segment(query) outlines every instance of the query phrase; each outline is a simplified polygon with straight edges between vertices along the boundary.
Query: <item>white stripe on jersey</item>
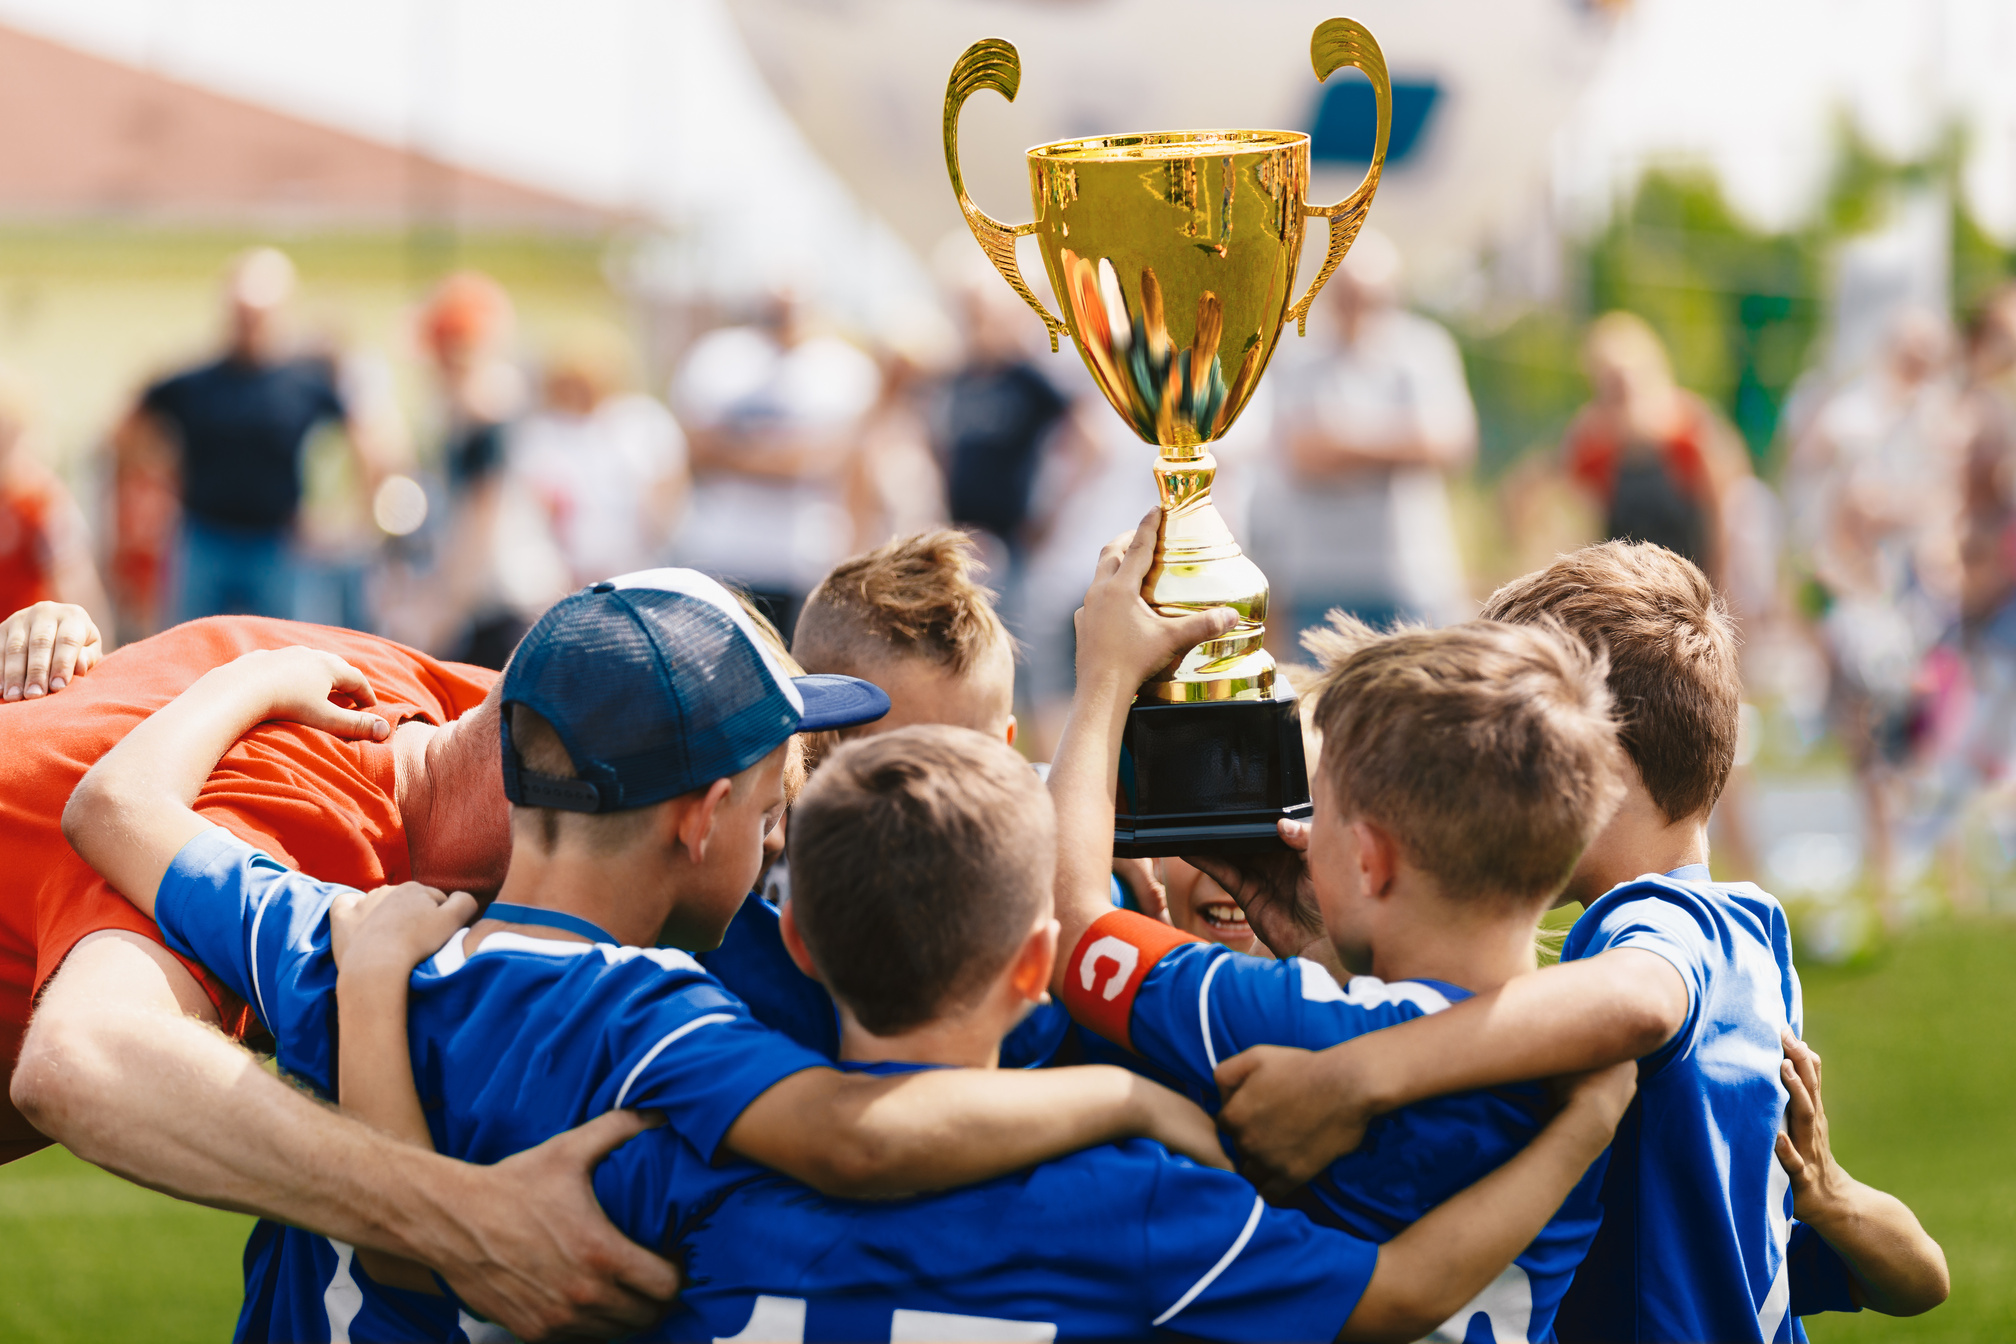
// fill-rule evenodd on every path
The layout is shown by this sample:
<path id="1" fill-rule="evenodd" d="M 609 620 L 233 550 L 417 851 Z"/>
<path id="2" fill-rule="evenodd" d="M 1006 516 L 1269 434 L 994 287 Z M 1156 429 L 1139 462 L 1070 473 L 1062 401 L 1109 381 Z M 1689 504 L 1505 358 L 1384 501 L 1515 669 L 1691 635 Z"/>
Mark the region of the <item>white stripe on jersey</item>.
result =
<path id="1" fill-rule="evenodd" d="M 271 1031 L 272 1023 L 263 1001 L 263 995 L 258 976 L 258 941 L 261 922 L 274 897 L 280 889 L 278 883 L 269 885 L 255 913 L 250 930 L 249 943 L 248 969 L 257 1008 L 262 1021 Z"/>
<path id="2" fill-rule="evenodd" d="M 1485 1317 L 1487 1326 L 1485 1337 L 1492 1344 L 1528 1344 L 1532 1313 L 1532 1292 L 1530 1278 L 1525 1270 L 1515 1262 L 1474 1298 L 1423 1340 L 1421 1344 L 1461 1344 L 1470 1337 L 1473 1318 L 1481 1312 Z"/>
<path id="3" fill-rule="evenodd" d="M 1048 1344 L 1057 1337 L 1056 1323 L 973 1316 L 899 1308 L 892 1312 L 890 1344 Z"/>
<path id="4" fill-rule="evenodd" d="M 640 1074 L 663 1050 L 688 1034 L 704 1026 L 737 1020 L 732 1013 L 713 1013 L 698 1017 L 682 1025 L 658 1041 L 633 1068 L 625 1079 L 611 1109 L 622 1109 L 630 1089 Z"/>
<path id="5" fill-rule="evenodd" d="M 1389 983 L 1368 975 L 1354 975 L 1341 987 L 1327 969 L 1312 961 L 1297 957 L 1301 975 L 1301 991 L 1306 1002 L 1341 1002 L 1364 1008 L 1406 1003 L 1413 1005 L 1425 1014 L 1432 1014 L 1447 1009 L 1451 1003 L 1443 994 L 1428 985 L 1407 981 Z"/>
<path id="6" fill-rule="evenodd" d="M 1188 1306 L 1212 1284 L 1235 1260 L 1253 1236 L 1265 1208 L 1264 1200 L 1257 1195 L 1253 1207 L 1245 1226 L 1233 1244 L 1215 1265 L 1168 1309 L 1152 1322 L 1154 1326 L 1161 1327 Z"/>
<path id="7" fill-rule="evenodd" d="M 468 958 L 465 946 L 469 931 L 466 927 L 457 931 L 431 961 L 431 967 L 435 974 L 446 977 L 460 970 Z"/>
<path id="8" fill-rule="evenodd" d="M 1211 1036 L 1209 1005 L 1209 991 L 1214 977 L 1231 956 L 1231 952 L 1223 952 L 1214 958 L 1201 983 L 1198 1003 L 1199 1011 L 1200 1029 L 1208 1070 L 1215 1073 L 1218 1063 Z"/>
<path id="9" fill-rule="evenodd" d="M 350 1328 L 363 1306 L 363 1294 L 352 1273 L 354 1246 L 328 1237 L 329 1242 L 337 1257 L 334 1273 L 323 1294 L 323 1304 L 328 1324 L 330 1344 L 350 1344 Z"/>

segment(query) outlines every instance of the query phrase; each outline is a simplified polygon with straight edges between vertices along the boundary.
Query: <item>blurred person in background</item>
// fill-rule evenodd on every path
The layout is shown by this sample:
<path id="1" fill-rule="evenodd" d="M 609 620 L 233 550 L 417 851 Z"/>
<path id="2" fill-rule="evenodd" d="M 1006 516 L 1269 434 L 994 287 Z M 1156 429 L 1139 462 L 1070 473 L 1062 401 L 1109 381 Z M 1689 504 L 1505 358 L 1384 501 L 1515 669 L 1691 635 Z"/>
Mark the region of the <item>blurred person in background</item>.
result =
<path id="1" fill-rule="evenodd" d="M 1725 503 L 1736 483 L 1751 476 L 1746 452 L 1732 427 L 1703 399 L 1675 382 L 1666 348 L 1647 322 L 1635 314 L 1619 311 L 1600 316 L 1589 328 L 1582 353 L 1593 399 L 1576 414 L 1563 439 L 1560 470 L 1601 511 L 1603 540 L 1651 541 L 1694 562 L 1722 588 L 1726 587 Z"/>
<path id="2" fill-rule="evenodd" d="M 1032 342 L 1040 329 L 1023 303 L 961 233 L 958 255 L 962 263 L 949 294 L 964 344 L 963 362 L 942 384 L 935 409 L 934 440 L 945 474 L 947 506 L 954 525 L 985 534 L 1008 559 L 1003 585 L 1011 604 L 1026 557 L 1035 488 L 1046 442 L 1070 408 L 1070 401 L 1032 358 Z"/>
<path id="3" fill-rule="evenodd" d="M 1965 425 L 1959 394 L 1949 370 L 1946 326 L 1931 312 L 1911 307 L 1897 314 L 1876 366 L 1847 381 L 1821 404 L 1804 436 L 1793 445 L 1787 480 L 1797 535 L 1812 577 L 1809 605 L 1819 612 L 1819 632 L 1829 660 L 1829 713 L 1854 762 L 1864 802 L 1868 874 L 1886 915 L 1894 924 L 1895 836 L 1901 771 L 1911 762 L 1924 716 L 1918 682 L 1927 655 L 1958 614 L 1960 580 L 1961 466 Z"/>
<path id="4" fill-rule="evenodd" d="M 26 382 L 14 369 L 0 365 L 0 614 L 11 613 L 44 601 L 72 603 L 87 609 L 100 628 L 110 630 L 108 605 L 92 557 L 89 533 L 83 516 L 63 482 L 37 455 L 34 442 L 35 402 Z M 46 691 L 32 680 L 4 691 L 5 699 L 37 698 Z"/>
<path id="5" fill-rule="evenodd" d="M 119 457 L 142 462 L 173 461 L 178 468 L 181 518 L 173 570 L 175 620 L 227 613 L 290 617 L 295 609 L 294 525 L 302 494 L 302 450 L 311 432 L 328 421 L 344 423 L 367 491 L 375 491 L 382 473 L 373 427 L 350 415 L 328 360 L 294 358 L 285 347 L 281 316 L 297 285 L 294 264 L 278 250 L 259 247 L 233 263 L 226 282 L 227 345 L 220 358 L 151 385 L 113 434 Z"/>
<path id="6" fill-rule="evenodd" d="M 628 353 L 613 332 L 578 333 L 551 354 L 543 377 L 543 405 L 512 428 L 508 437 L 507 470 L 538 502 L 569 569 L 573 588 L 660 564 L 688 490 L 687 445 L 679 426 L 665 406 L 647 395 L 621 392 Z"/>
<path id="7" fill-rule="evenodd" d="M 925 405 L 934 381 L 932 352 L 924 342 L 915 339 L 894 341 L 877 350 L 882 392 L 864 420 L 844 490 L 856 550 L 870 549 L 896 537 L 935 529 L 948 523 L 944 476 L 933 450 Z"/>
<path id="8" fill-rule="evenodd" d="M 510 355 L 516 315 L 507 292 L 488 275 L 468 270 L 447 276 L 430 294 L 417 317 L 417 336 L 436 380 L 439 467 L 445 482 L 445 508 L 431 526 L 397 545 L 379 583 L 385 632 L 404 642 L 480 666 L 501 668 L 532 621 L 572 586 L 564 561 L 537 504 L 505 474 L 509 428 L 525 408 L 525 380 Z"/>
<path id="9" fill-rule="evenodd" d="M 1293 650 L 1300 632 L 1322 624 L 1328 611 L 1340 608 L 1378 627 L 1409 619 L 1441 624 L 1465 618 L 1472 610 L 1450 512 L 1444 476 L 1467 467 L 1476 455 L 1477 423 L 1458 346 L 1445 328 L 1400 307 L 1402 267 L 1399 251 L 1387 237 L 1367 228 L 1358 236 L 1313 316 L 1308 341 L 1284 341 L 1274 377 L 1279 448 L 1271 469 L 1257 483 L 1251 512 L 1261 522 L 1248 548 L 1274 585 L 1270 637 L 1278 654 Z"/>
<path id="10" fill-rule="evenodd" d="M 695 344 L 676 376 L 672 401 L 688 431 L 694 482 L 691 507 L 677 539 L 677 559 L 745 589 L 788 638 L 806 594 L 856 544 L 843 494 L 865 418 L 881 396 L 881 375 L 871 357 L 839 337 L 811 333 L 799 295 L 787 285 L 773 290 L 753 324 L 714 330 Z"/>

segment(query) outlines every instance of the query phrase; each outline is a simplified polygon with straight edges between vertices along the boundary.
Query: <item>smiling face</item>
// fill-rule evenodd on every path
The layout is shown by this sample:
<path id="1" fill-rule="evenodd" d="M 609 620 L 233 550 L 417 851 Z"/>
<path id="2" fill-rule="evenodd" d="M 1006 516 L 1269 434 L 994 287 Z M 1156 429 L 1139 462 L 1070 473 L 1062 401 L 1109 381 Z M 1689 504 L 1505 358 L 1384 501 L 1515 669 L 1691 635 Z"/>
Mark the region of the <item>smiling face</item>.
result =
<path id="1" fill-rule="evenodd" d="M 1178 929 L 1249 955 L 1268 957 L 1273 955 L 1256 937 L 1239 905 L 1218 882 L 1180 858 L 1162 859 L 1162 879 L 1166 889 L 1171 923 Z"/>

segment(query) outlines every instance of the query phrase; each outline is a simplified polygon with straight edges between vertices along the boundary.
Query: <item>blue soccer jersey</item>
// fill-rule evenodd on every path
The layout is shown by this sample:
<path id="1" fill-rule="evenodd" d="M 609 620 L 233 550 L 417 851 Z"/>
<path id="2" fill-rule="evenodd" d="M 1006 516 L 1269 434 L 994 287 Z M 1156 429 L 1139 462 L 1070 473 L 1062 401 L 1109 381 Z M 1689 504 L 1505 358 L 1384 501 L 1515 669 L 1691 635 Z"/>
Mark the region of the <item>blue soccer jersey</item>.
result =
<path id="1" fill-rule="evenodd" d="M 782 941 L 779 908 L 756 894 L 747 895 L 718 948 L 700 954 L 698 961 L 746 1004 L 757 1021 L 833 1061 L 838 1058 L 840 1030 L 837 1007 L 823 986 L 799 970 Z M 1039 1006 L 1002 1041 L 999 1063 L 1002 1068 L 1029 1068 L 1085 1062 L 1070 1015 L 1055 1003 Z"/>
<path id="2" fill-rule="evenodd" d="M 1333 1339 L 1356 1306 L 1376 1266 L 1377 1246 L 1290 1211 L 1266 1206 L 1246 1182 L 1137 1140 L 1088 1150 L 991 1182 L 906 1201 L 860 1202 L 826 1198 L 786 1178 L 746 1165 L 718 1172 L 678 1136 L 656 1130 L 619 1150 L 596 1172 L 596 1194 L 621 1229 L 643 1244 L 669 1249 L 685 1267 L 687 1285 L 674 1312 L 646 1337 L 675 1340 L 852 1341 L 1026 1341 L 1142 1339 L 1163 1335 L 1228 1341 Z"/>
<path id="3" fill-rule="evenodd" d="M 744 1007 L 685 953 L 493 934 L 466 956 L 464 930 L 412 976 L 408 1031 L 416 1082 L 437 1151 L 465 1160 L 492 1163 L 614 1108 L 657 1109 L 697 1152 L 712 1158 L 735 1119 L 758 1095 L 787 1076 L 828 1062 L 756 1023 Z M 329 948 L 328 906 L 340 887 L 301 875 L 217 827 L 194 838 L 175 857 L 157 893 L 156 916 L 169 947 L 206 965 L 249 1004 L 276 1039 L 280 1067 L 326 1097 L 334 1095 L 335 967 Z M 472 1331 L 449 1299 L 400 1292 L 371 1282 L 345 1244 L 262 1221 L 247 1251 L 247 1302 L 239 1326 L 239 1338 L 298 1340 L 452 1338 Z"/>
<path id="4" fill-rule="evenodd" d="M 1687 987 L 1689 1006 L 1683 1026 L 1669 1042 L 1642 1062 L 1638 1095 L 1618 1128 L 1602 1193 L 1604 1222 L 1561 1315 L 1561 1337 L 1569 1341 L 1760 1341 L 1765 1344 L 1805 1340 L 1797 1316 L 1823 1310 L 1853 1310 L 1845 1266 L 1823 1240 L 1792 1220 L 1788 1178 L 1774 1153 L 1787 1096 L 1780 1080 L 1781 1029 L 1802 1030 L 1802 1006 L 1786 916 L 1775 899 L 1752 884 L 1715 884 L 1703 865 L 1621 884 L 1591 905 L 1568 934 L 1562 960 L 1573 961 L 1620 948 L 1640 948 L 1670 961 Z"/>
<path id="5" fill-rule="evenodd" d="M 1307 960 L 1267 961 L 1201 941 L 1131 911 L 1103 916 L 1082 938 L 1067 970 L 1065 999 L 1076 1019 L 1175 1075 L 1213 1110 L 1219 1102 L 1213 1077 L 1218 1063 L 1256 1045 L 1275 1045 L 1317 1050 L 1442 1009 L 1470 995 L 1458 986 L 1423 980 L 1386 983 L 1366 975 L 1340 986 L 1325 969 Z M 1335 1162 L 1310 1184 L 1310 1214 L 1372 1241 L 1383 1242 L 1518 1153 L 1543 1126 L 1552 1109 L 1538 1084 L 1466 1093 L 1420 1102 L 1374 1120 L 1358 1149 Z M 1555 1312 L 1598 1227 L 1599 1158 L 1538 1237 L 1493 1284 L 1429 1338 L 1479 1344 L 1552 1339 Z"/>

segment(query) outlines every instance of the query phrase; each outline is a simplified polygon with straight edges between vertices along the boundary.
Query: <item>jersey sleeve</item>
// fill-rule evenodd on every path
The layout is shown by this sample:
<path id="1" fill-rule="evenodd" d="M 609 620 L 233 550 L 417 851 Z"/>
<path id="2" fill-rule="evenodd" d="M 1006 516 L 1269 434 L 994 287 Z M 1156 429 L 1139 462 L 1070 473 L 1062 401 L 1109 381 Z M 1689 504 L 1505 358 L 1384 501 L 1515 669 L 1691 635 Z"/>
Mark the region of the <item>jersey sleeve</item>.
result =
<path id="1" fill-rule="evenodd" d="M 1336 1337 L 1369 1285 L 1377 1260 L 1377 1247 L 1341 1231 L 1317 1226 L 1301 1213 L 1268 1206 L 1244 1180 L 1174 1158 L 1162 1164 L 1146 1220 L 1144 1279 L 1155 1326 L 1181 1336 L 1215 1340 L 1329 1340 Z"/>
<path id="2" fill-rule="evenodd" d="M 1803 1316 L 1827 1312 L 1856 1312 L 1862 1310 L 1853 1297 L 1853 1275 L 1838 1252 L 1808 1224 L 1794 1221 L 1786 1253 L 1790 1291 L 1790 1314 Z"/>
<path id="3" fill-rule="evenodd" d="M 776 1083 L 808 1068 L 831 1067 L 831 1061 L 757 1022 L 743 1003 L 710 978 L 668 986 L 664 992 L 632 999 L 609 1026 L 615 1063 L 597 1098 L 604 1108 L 663 1111 L 670 1125 L 707 1160 L 714 1160 L 729 1129 L 749 1105 Z"/>
<path id="4" fill-rule="evenodd" d="M 1222 1061 L 1258 1044 L 1320 1049 L 1448 1006 L 1446 998 L 1429 986 L 1357 976 L 1341 987 L 1323 967 L 1301 958 L 1279 961 L 1245 956 L 1179 933 L 1145 916 L 1120 910 L 1097 921 L 1083 938 L 1067 974 L 1065 1002 L 1079 1021 L 1126 1046 L 1194 1091 L 1214 1089 L 1215 1070 Z"/>
<path id="5" fill-rule="evenodd" d="M 249 1006 L 276 1040 L 282 1066 L 329 1089 L 333 1083 L 332 1021 L 336 970 L 329 946 L 328 909 L 340 886 L 317 881 L 289 868 L 218 826 L 190 839 L 171 862 L 156 894 L 156 918 L 168 947 L 205 965 Z"/>
<path id="6" fill-rule="evenodd" d="M 1617 889 L 1605 895 L 1576 922 L 1563 949 L 1563 961 L 1579 960 L 1621 948 L 1635 948 L 1659 955 L 1678 971 L 1688 993 L 1688 1010 L 1680 1030 L 1647 1060 L 1655 1071 L 1690 1050 L 1700 1031 L 1702 1005 L 1718 950 L 1716 922 L 1697 900 L 1683 890 L 1647 882 Z"/>
<path id="7" fill-rule="evenodd" d="M 839 1023 L 834 1003 L 823 986 L 800 971 L 782 942 L 779 909 L 752 892 L 744 901 L 717 948 L 697 955 L 700 963 L 736 996 L 742 1000 L 757 1021 L 831 1060 L 839 1054 Z"/>

